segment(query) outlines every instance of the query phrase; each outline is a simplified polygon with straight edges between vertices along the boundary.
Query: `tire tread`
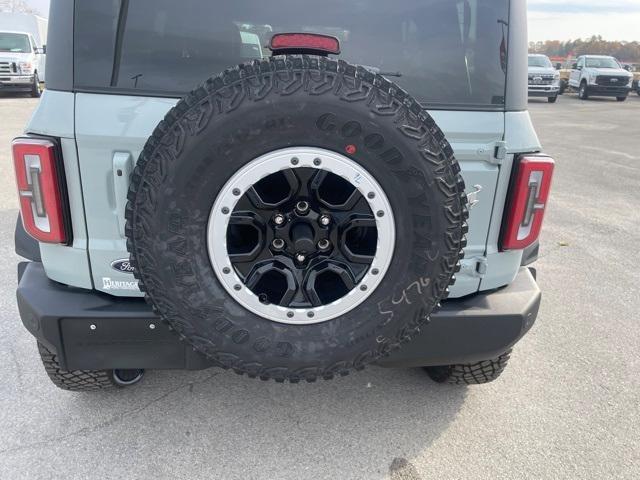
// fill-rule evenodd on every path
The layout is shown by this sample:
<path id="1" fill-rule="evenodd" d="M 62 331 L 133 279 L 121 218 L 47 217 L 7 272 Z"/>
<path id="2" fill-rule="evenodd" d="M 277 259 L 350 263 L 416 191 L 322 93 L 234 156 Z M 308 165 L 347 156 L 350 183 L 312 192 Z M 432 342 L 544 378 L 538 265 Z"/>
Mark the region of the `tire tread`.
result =
<path id="1" fill-rule="evenodd" d="M 45 346 L 38 342 L 38 349 L 40 357 L 46 372 L 52 382 L 60 389 L 72 391 L 91 391 L 111 389 L 117 386 L 110 371 L 104 370 L 77 370 L 69 371 L 61 369 L 58 359 L 56 354 L 48 350 Z"/>
<path id="2" fill-rule="evenodd" d="M 460 365 L 452 365 L 432 367 L 425 367 L 426 371 L 432 379 L 438 383 L 444 383 L 458 385 L 478 385 L 492 382 L 499 378 L 504 371 L 508 363 L 512 351 L 510 350 L 494 359 L 479 362 L 472 364 Z"/>

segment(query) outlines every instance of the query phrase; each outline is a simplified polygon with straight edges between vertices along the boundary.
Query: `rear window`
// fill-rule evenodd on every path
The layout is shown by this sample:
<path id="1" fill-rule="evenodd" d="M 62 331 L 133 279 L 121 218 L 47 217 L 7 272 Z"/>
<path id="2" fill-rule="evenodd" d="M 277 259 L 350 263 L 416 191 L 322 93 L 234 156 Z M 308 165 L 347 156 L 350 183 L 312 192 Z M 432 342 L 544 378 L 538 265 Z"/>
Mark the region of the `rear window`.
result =
<path id="1" fill-rule="evenodd" d="M 321 2 L 300 0 L 237 0 L 231 1 L 187 0 L 84 0 L 75 3 L 74 80 L 76 90 L 147 95 L 182 96 L 212 75 L 244 61 L 269 57 L 271 53 L 265 48 L 273 34 L 281 32 L 310 32 L 333 35 L 341 41 L 341 58 L 386 75 L 416 97 L 420 102 L 433 108 L 461 108 L 504 109 L 509 7 L 508 0 L 327 0 Z"/>

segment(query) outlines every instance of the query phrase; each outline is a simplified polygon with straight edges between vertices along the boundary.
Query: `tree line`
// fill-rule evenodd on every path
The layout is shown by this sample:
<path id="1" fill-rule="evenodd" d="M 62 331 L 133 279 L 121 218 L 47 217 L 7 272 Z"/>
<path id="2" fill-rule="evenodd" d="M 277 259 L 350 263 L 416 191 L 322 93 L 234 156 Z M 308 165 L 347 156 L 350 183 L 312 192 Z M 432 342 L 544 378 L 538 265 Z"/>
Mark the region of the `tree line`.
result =
<path id="1" fill-rule="evenodd" d="M 606 41 L 600 36 L 593 36 L 589 39 L 580 39 L 564 41 L 553 40 L 549 40 L 542 42 L 530 42 L 529 47 L 531 53 L 541 53 L 551 57 L 566 57 L 571 56 L 575 57 L 586 54 L 603 55 L 610 55 L 615 57 L 621 61 L 628 62 L 640 63 L 640 42 Z"/>

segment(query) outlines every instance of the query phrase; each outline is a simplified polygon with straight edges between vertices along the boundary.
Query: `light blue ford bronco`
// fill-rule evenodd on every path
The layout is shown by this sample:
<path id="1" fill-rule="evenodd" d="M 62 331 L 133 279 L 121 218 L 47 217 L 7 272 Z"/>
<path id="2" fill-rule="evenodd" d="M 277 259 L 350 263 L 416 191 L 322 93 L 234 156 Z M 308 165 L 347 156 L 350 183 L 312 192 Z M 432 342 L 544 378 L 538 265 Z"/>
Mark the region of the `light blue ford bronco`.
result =
<path id="1" fill-rule="evenodd" d="M 335 378 L 374 364 L 389 367 L 423 367 L 436 382 L 478 384 L 495 380 L 504 370 L 512 348 L 532 328 L 542 298 L 532 269 L 555 163 L 542 152 L 527 110 L 527 25 L 525 0 L 269 1 L 55 0 L 51 2 L 46 90 L 23 136 L 14 140 L 13 150 L 21 208 L 16 234 L 16 251 L 29 261 L 19 264 L 18 306 L 25 327 L 36 339 L 44 366 L 53 383 L 66 390 L 98 389 L 135 384 L 147 369 L 199 369 L 219 367 L 264 380 L 296 382 Z"/>

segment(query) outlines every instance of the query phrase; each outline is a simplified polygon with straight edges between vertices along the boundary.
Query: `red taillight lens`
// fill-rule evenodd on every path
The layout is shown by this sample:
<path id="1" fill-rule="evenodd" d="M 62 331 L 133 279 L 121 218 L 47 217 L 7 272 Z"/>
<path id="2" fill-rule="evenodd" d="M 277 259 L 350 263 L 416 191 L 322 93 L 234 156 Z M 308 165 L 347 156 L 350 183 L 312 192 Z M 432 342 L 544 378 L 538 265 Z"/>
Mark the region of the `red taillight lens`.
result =
<path id="1" fill-rule="evenodd" d="M 272 51 L 285 50 L 313 50 L 333 54 L 340 54 L 340 48 L 339 41 L 336 37 L 318 34 L 294 33 L 282 33 L 273 35 L 269 47 Z"/>
<path id="2" fill-rule="evenodd" d="M 65 226 L 63 200 L 61 189 L 61 180 L 56 153 L 56 146 L 51 140 L 32 138 L 17 138 L 12 142 L 13 157 L 20 201 L 21 214 L 26 232 L 39 241 L 49 243 L 67 243 L 68 237 Z"/>
<path id="3" fill-rule="evenodd" d="M 503 250 L 517 250 L 526 248 L 535 242 L 539 236 L 549 195 L 554 168 L 554 161 L 549 157 L 524 156 L 520 159 L 515 176 L 515 181 L 512 186 L 506 212 L 506 221 L 501 246 Z"/>

